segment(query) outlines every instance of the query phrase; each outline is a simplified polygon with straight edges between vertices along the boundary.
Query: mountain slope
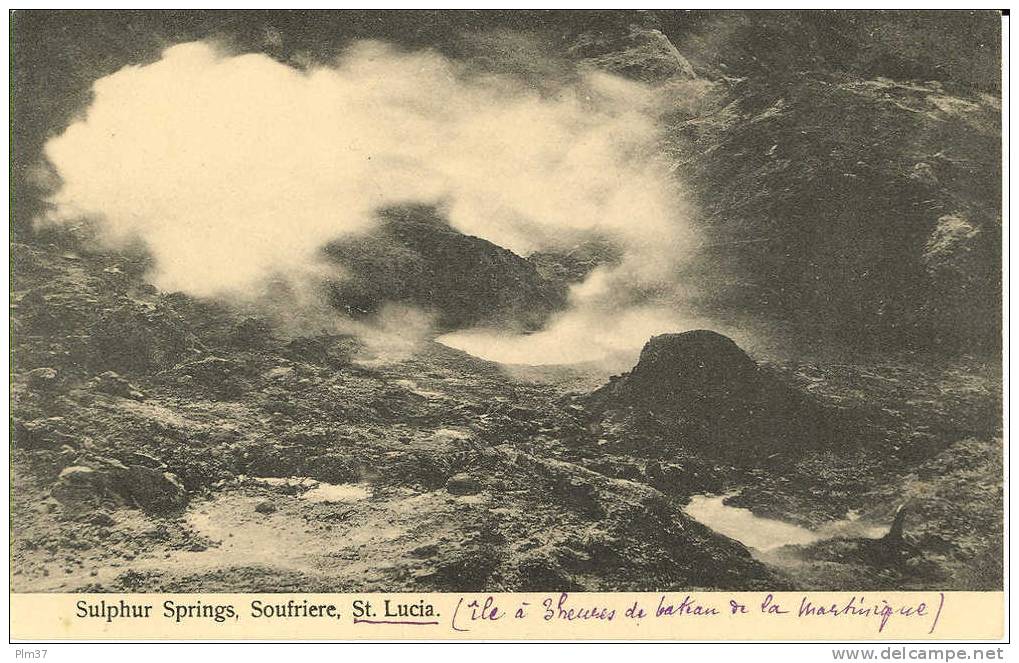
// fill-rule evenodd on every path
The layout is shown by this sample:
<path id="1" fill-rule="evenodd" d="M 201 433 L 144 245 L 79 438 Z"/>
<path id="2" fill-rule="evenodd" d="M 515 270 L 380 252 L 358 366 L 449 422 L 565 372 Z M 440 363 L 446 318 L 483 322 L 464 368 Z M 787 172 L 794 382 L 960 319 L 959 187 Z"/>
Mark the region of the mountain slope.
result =
<path id="1" fill-rule="evenodd" d="M 533 329 L 539 328 L 552 313 L 566 306 L 566 292 L 563 284 L 544 279 L 530 262 L 488 241 L 459 233 L 433 210 L 425 207 L 408 207 L 383 211 L 381 226 L 365 235 L 331 243 L 324 252 L 341 266 L 345 274 L 329 285 L 330 299 L 337 308 L 356 317 L 376 313 L 387 303 L 409 304 L 434 314 L 439 329 L 454 329 L 486 324 Z"/>

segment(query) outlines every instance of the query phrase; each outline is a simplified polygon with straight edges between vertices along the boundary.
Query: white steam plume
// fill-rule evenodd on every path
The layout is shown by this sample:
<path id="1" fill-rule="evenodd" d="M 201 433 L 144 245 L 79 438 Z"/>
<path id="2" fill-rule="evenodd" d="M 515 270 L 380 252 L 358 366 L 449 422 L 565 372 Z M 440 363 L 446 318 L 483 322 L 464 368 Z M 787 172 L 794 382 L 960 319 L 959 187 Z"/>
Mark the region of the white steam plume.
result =
<path id="1" fill-rule="evenodd" d="M 299 70 L 259 54 L 229 55 L 204 42 L 172 46 L 153 64 L 127 67 L 96 82 L 88 113 L 46 144 L 45 155 L 63 184 L 51 197 L 56 210 L 48 220 L 58 222 L 85 217 L 97 219 L 110 241 L 142 238 L 156 259 L 151 279 L 158 287 L 204 296 L 254 296 L 269 278 L 314 278 L 322 267 L 319 249 L 330 240 L 371 228 L 378 208 L 404 203 L 441 204 L 452 226 L 525 255 L 534 250 L 571 246 L 593 234 L 614 242 L 624 251 L 621 264 L 596 273 L 574 295 L 577 317 L 566 325 L 596 335 L 606 330 L 583 322 L 610 308 L 626 311 L 629 291 L 668 282 L 678 261 L 689 253 L 688 225 L 668 172 L 657 159 L 659 135 L 655 93 L 645 86 L 601 72 L 582 70 L 571 84 L 540 92 L 513 76 L 473 72 L 463 64 L 429 51 L 406 53 L 376 42 L 359 42 L 332 66 Z M 651 316 L 661 325 L 661 310 Z"/>

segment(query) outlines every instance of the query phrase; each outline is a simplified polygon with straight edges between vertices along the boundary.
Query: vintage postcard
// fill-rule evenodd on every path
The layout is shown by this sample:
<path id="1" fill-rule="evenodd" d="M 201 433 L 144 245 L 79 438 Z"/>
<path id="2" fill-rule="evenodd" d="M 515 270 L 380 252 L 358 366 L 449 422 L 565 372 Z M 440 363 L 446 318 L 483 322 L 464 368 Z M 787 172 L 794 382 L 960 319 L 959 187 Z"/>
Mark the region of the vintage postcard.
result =
<path id="1" fill-rule="evenodd" d="M 12 10 L 9 15 L 11 122 L 10 310 L 10 637 L 13 642 L 193 640 L 561 640 L 969 642 L 968 658 L 989 658 L 1007 638 L 1003 390 L 1003 38 L 1008 18 L 993 10 Z"/>

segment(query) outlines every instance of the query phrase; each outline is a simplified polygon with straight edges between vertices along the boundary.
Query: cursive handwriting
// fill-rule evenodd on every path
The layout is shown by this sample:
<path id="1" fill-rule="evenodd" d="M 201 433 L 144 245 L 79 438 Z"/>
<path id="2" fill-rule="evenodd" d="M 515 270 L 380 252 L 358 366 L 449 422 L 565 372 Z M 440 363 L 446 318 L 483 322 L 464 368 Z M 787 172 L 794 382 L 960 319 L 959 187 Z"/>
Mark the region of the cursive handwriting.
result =
<path id="1" fill-rule="evenodd" d="M 563 623 L 625 621 L 630 623 L 651 620 L 693 618 L 697 620 L 721 617 L 731 619 L 752 619 L 754 615 L 772 619 L 795 620 L 806 622 L 820 620 L 859 620 L 863 623 L 870 623 L 878 633 L 884 632 L 890 622 L 907 620 L 925 625 L 928 635 L 935 633 L 945 605 L 945 593 L 936 594 L 936 600 L 919 600 L 895 603 L 893 599 L 880 596 L 852 595 L 834 600 L 807 595 L 792 596 L 799 601 L 792 601 L 788 595 L 762 594 L 755 600 L 748 601 L 745 594 L 656 595 L 635 600 L 631 598 L 613 606 L 611 595 L 574 594 L 559 592 L 529 602 L 508 596 L 484 595 L 473 597 L 459 597 L 449 625 L 454 631 L 467 632 L 476 624 L 532 620 Z"/>

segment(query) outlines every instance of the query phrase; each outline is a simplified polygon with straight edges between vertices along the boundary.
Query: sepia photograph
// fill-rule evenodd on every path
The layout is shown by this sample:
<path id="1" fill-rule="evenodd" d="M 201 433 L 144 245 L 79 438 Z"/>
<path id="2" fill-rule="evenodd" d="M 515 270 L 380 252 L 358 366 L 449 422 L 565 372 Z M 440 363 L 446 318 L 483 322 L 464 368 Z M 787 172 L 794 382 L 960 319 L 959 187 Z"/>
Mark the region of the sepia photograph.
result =
<path id="1" fill-rule="evenodd" d="M 67 613 L 107 624 L 111 606 L 130 617 L 132 607 L 97 595 L 244 593 L 421 593 L 385 606 L 390 619 L 435 618 L 428 593 L 536 593 L 556 597 L 615 592 L 750 592 L 852 592 L 861 608 L 889 592 L 1004 591 L 1002 12 L 991 10 L 118 10 L 15 10 L 10 13 L 10 588 L 13 593 L 88 595 Z M 179 618 L 232 616 L 177 598 L 168 610 Z M 309 607 L 287 597 L 236 608 L 294 614 Z"/>

